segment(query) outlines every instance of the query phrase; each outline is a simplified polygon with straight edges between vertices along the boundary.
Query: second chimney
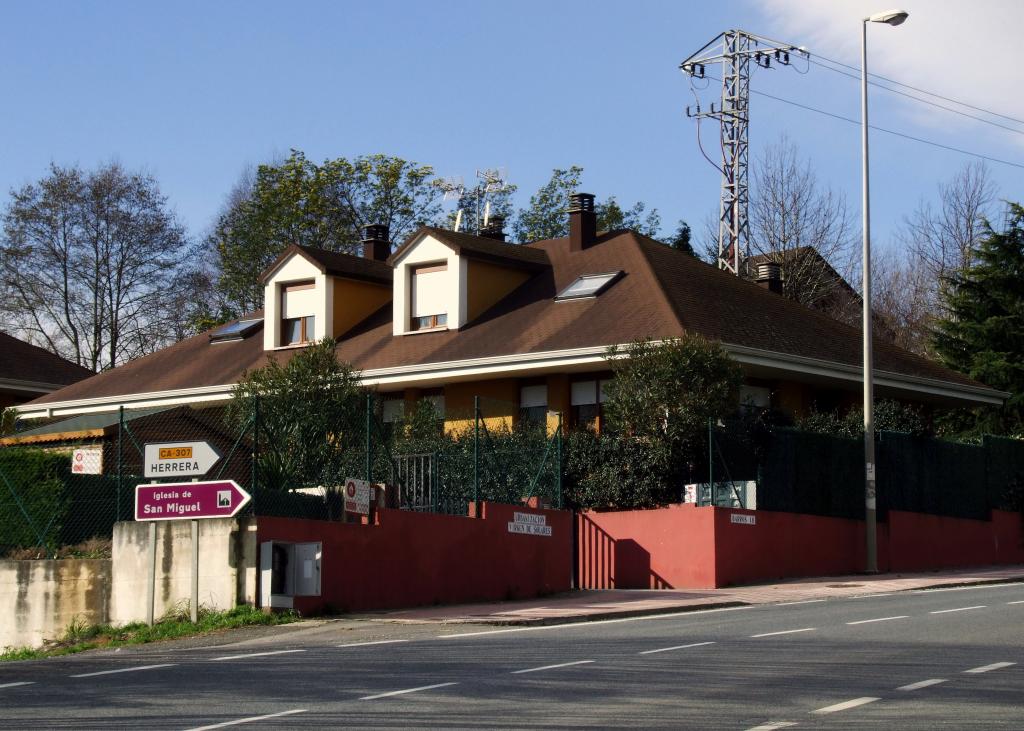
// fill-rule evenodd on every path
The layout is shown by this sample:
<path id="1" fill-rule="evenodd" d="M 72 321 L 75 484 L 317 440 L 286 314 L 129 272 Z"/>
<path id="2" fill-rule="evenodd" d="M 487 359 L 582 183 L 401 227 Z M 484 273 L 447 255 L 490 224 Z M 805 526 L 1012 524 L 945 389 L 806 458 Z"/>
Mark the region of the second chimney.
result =
<path id="1" fill-rule="evenodd" d="M 362 241 L 364 258 L 380 261 L 386 261 L 391 252 L 391 247 L 389 239 L 389 226 L 382 224 L 371 224 L 363 227 L 363 237 Z"/>
<path id="2" fill-rule="evenodd" d="M 491 215 L 487 224 L 481 230 L 479 236 L 504 242 L 506 239 L 506 235 L 504 231 L 505 217 L 496 215 Z"/>
<path id="3" fill-rule="evenodd" d="M 776 294 L 782 294 L 783 290 L 783 283 L 781 277 L 781 268 L 779 264 L 774 262 L 766 262 L 758 264 L 758 276 L 756 280 L 758 285 Z"/>
<path id="4" fill-rule="evenodd" d="M 597 221 L 594 202 L 594 195 L 586 193 L 575 193 L 570 196 L 569 216 L 570 242 L 570 251 L 581 251 L 592 245 L 596 239 Z"/>

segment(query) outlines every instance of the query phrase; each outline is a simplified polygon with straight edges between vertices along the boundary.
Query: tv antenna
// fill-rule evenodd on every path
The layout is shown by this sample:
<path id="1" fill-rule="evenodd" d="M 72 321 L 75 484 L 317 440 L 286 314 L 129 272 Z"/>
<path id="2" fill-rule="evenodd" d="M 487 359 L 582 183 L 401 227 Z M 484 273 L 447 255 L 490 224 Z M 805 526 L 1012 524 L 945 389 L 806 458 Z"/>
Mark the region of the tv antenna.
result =
<path id="1" fill-rule="evenodd" d="M 488 225 L 490 216 L 490 195 L 504 191 L 507 186 L 507 176 L 505 168 L 495 168 L 491 169 L 476 169 L 476 176 L 481 182 L 476 186 L 477 204 L 477 234 Z M 483 209 L 483 215 L 481 221 L 481 204 Z"/>
<path id="2" fill-rule="evenodd" d="M 700 120 L 706 117 L 719 120 L 722 157 L 721 168 L 708 158 L 722 174 L 718 245 L 718 266 L 739 275 L 746 262 L 749 242 L 748 147 L 750 63 L 754 62 L 757 67 L 771 69 L 773 62 L 777 66 L 790 66 L 795 59 L 810 60 L 805 48 L 783 43 L 740 30 L 729 30 L 720 34 L 680 64 L 680 69 L 689 76 L 691 89 L 697 102 L 694 111 L 687 105 L 686 116 L 697 119 L 697 139 L 700 146 Z M 706 65 L 721 63 L 721 100 L 718 108 L 713 102 L 708 109 L 701 109 L 693 79 L 704 79 Z"/>
<path id="3" fill-rule="evenodd" d="M 442 178 L 436 182 L 437 187 L 443 192 L 443 201 L 456 200 L 456 212 L 453 230 L 457 232 L 460 228 L 463 213 L 462 200 L 466 192 L 462 176 L 450 176 L 452 177 Z"/>

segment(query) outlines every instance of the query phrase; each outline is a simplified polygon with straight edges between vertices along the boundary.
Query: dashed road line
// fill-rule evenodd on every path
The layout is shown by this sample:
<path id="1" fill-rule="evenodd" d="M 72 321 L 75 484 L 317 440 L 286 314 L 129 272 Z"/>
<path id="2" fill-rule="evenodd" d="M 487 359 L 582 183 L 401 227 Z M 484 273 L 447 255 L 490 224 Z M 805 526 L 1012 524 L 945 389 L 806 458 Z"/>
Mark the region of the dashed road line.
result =
<path id="1" fill-rule="evenodd" d="M 372 700 L 389 697 L 408 694 L 445 687 L 456 685 L 456 682 L 448 682 L 425 686 L 382 693 L 362 697 L 358 700 Z"/>
<path id="2" fill-rule="evenodd" d="M 361 647 L 378 645 L 402 643 L 410 641 L 406 639 L 393 639 L 391 640 L 386 640 L 370 641 L 353 643 L 341 644 L 337 645 L 338 648 Z"/>
<path id="3" fill-rule="evenodd" d="M 219 661 L 245 659 L 277 655 L 306 652 L 306 649 L 292 649 L 288 650 L 283 650 L 231 655 L 212 658 L 211 661 Z"/>
<path id="4" fill-rule="evenodd" d="M 746 731 L 773 731 L 777 729 L 787 728 L 798 725 L 796 722 L 780 721 L 782 722 L 771 722 L 753 727 Z"/>
<path id="5" fill-rule="evenodd" d="M 640 655 L 646 655 L 659 653 L 704 646 L 715 644 L 714 640 L 696 643 L 648 650 L 639 652 Z"/>
<path id="6" fill-rule="evenodd" d="M 586 664 L 594 663 L 594 660 L 582 660 L 580 661 L 576 661 L 537 667 L 513 671 L 510 674 L 522 674 L 562 668 Z"/>
<path id="7" fill-rule="evenodd" d="M 21 681 L 17 682 L 12 682 L 0 684 L 0 689 L 7 688 L 29 685 L 34 684 L 35 681 Z"/>
<path id="8" fill-rule="evenodd" d="M 893 596 L 893 593 L 878 593 L 874 594 L 864 594 L 851 596 L 845 598 L 854 599 L 862 599 Z"/>
<path id="9" fill-rule="evenodd" d="M 997 662 L 989 665 L 973 668 L 962 672 L 968 674 L 979 674 L 1001 669 L 1015 665 L 1015 662 Z"/>
<path id="10" fill-rule="evenodd" d="M 295 709 L 276 713 L 243 718 L 225 722 L 188 729 L 187 731 L 206 731 L 265 720 L 269 719 L 298 714 L 304 712 L 308 709 Z"/>
<path id="11" fill-rule="evenodd" d="M 929 612 L 931 614 L 940 614 L 958 612 L 986 608 L 988 605 L 973 605 L 975 606 L 962 607 L 950 609 L 941 610 L 937 610 Z"/>
<path id="12" fill-rule="evenodd" d="M 83 678 L 107 675 L 149 670 L 175 666 L 177 663 L 168 663 L 166 664 L 159 664 L 116 669 L 71 675 L 68 677 L 75 678 Z"/>
<path id="13" fill-rule="evenodd" d="M 1006 603 L 1009 605 L 1024 604 L 1024 600 L 1020 600 L 1016 601 L 1012 601 Z"/>
<path id="14" fill-rule="evenodd" d="M 871 703 L 881 699 L 877 697 L 862 697 L 817 709 L 810 713 L 820 715 L 825 715 L 843 711 Z"/>
<path id="15" fill-rule="evenodd" d="M 899 615 L 897 616 L 883 617 L 847 622 L 846 625 L 857 625 L 903 619 L 909 618 L 908 615 Z"/>
<path id="16" fill-rule="evenodd" d="M 948 682 L 946 679 L 929 679 L 898 687 L 896 690 L 901 691 L 912 691 L 921 689 L 943 683 Z"/>
<path id="17" fill-rule="evenodd" d="M 796 629 L 780 631 L 751 635 L 750 638 L 759 638 L 791 634 L 816 631 L 816 628 L 799 628 L 801 629 Z"/>
<path id="18" fill-rule="evenodd" d="M 779 607 L 786 606 L 792 606 L 806 604 L 817 603 L 821 603 L 827 601 L 824 599 L 810 599 L 812 600 L 793 601 L 789 602 L 777 603 L 773 606 Z"/>

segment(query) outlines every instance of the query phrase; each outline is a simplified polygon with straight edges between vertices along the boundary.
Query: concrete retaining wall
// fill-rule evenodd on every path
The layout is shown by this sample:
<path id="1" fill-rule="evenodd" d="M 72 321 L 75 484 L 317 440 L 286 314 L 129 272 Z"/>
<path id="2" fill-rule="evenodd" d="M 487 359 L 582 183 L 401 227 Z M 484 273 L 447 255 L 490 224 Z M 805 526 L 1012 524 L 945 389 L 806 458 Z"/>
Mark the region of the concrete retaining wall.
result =
<path id="1" fill-rule="evenodd" d="M 0 647 L 38 646 L 45 640 L 60 637 L 68 625 L 75 621 L 91 624 L 105 623 L 109 620 L 111 561 L 102 559 L 63 559 L 47 560 L 0 561 Z"/>
<path id="2" fill-rule="evenodd" d="M 254 604 L 256 600 L 257 558 L 256 525 L 254 519 L 213 519 L 199 521 L 200 536 L 199 605 L 219 610 L 229 609 L 241 603 Z M 113 623 L 122 623 L 146 620 L 149 524 L 140 522 L 122 522 L 115 525 L 113 540 L 113 563 L 110 617 Z M 190 520 L 155 522 L 157 538 L 155 604 L 154 614 L 158 618 L 168 611 L 189 601 L 191 594 L 192 549 Z"/>

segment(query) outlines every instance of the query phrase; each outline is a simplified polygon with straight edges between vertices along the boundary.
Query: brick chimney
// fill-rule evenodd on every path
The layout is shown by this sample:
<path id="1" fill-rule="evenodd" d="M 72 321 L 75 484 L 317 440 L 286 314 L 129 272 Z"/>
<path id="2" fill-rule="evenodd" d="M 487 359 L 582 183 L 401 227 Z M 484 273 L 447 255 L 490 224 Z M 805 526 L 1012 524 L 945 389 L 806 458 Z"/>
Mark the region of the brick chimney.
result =
<path id="1" fill-rule="evenodd" d="M 781 268 L 779 264 L 774 262 L 766 262 L 758 264 L 758 275 L 756 281 L 758 285 L 776 294 L 782 294 L 783 290 L 783 283 L 781 277 Z"/>
<path id="2" fill-rule="evenodd" d="M 387 225 L 381 224 L 371 224 L 363 227 L 363 237 L 362 241 L 364 258 L 380 261 L 385 261 L 389 256 L 391 252 L 391 245 L 389 239 L 389 229 Z"/>
<path id="3" fill-rule="evenodd" d="M 505 216 L 491 215 L 488 222 L 482 229 L 479 235 L 482 237 L 504 242 L 506 239 L 506 235 L 504 231 Z"/>
<path id="4" fill-rule="evenodd" d="M 569 216 L 570 240 L 570 251 L 582 251 L 595 243 L 597 223 L 594 200 L 594 195 L 586 193 L 575 193 L 570 196 Z"/>

